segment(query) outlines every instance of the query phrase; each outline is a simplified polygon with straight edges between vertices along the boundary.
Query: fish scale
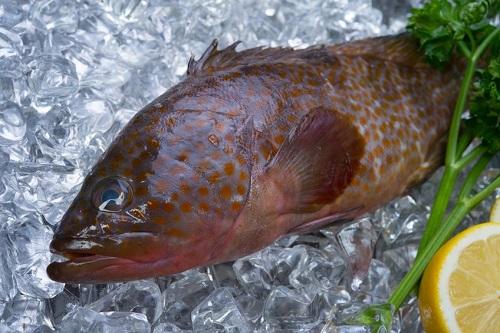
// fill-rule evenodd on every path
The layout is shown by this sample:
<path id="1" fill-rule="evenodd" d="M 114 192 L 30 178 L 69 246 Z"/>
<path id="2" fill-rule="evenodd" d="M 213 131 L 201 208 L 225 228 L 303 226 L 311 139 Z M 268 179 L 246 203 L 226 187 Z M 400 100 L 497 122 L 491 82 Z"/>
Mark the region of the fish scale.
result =
<path id="1" fill-rule="evenodd" d="M 63 218 L 51 245 L 52 250 L 71 259 L 65 262 L 50 264 L 47 272 L 52 279 L 65 282 L 99 282 L 122 281 L 177 273 L 190 268 L 232 260 L 260 249 L 287 233 L 311 231 L 337 221 L 355 218 L 378 207 L 423 181 L 440 165 L 447 131 L 462 69 L 458 64 L 440 72 L 426 65 L 418 51 L 416 42 L 406 35 L 370 39 L 332 46 L 316 46 L 301 50 L 286 48 L 256 48 L 237 52 L 235 44 L 219 51 L 213 42 L 199 60 L 190 59 L 186 79 L 146 106 L 124 128 L 86 178 L 80 192 Z"/>

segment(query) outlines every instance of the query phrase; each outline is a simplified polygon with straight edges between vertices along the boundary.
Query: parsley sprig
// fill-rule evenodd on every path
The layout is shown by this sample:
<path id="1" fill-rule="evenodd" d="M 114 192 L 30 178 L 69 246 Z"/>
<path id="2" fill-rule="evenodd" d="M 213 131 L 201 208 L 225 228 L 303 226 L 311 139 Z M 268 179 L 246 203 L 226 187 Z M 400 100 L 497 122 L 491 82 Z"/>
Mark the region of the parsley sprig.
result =
<path id="1" fill-rule="evenodd" d="M 374 305 L 364 309 L 350 322 L 369 326 L 372 332 L 389 331 L 393 315 L 417 285 L 423 272 L 435 253 L 452 234 L 466 215 L 476 206 L 494 192 L 500 185 L 500 175 L 478 193 L 472 193 L 474 186 L 491 159 L 500 151 L 500 28 L 491 24 L 492 18 L 500 16 L 500 0 L 430 0 L 421 8 L 412 9 L 407 30 L 420 41 L 421 48 L 429 63 L 439 69 L 444 69 L 453 61 L 460 61 L 460 57 L 464 58 L 466 65 L 460 90 L 450 125 L 445 160 L 444 171 L 419 248 L 415 262 L 388 300 L 386 304 Z M 454 190 L 458 190 L 458 199 L 454 206 L 450 208 L 450 200 Z M 468 169 L 465 179 L 459 189 L 457 179 Z M 466 109 L 470 110 L 468 119 L 463 121 Z"/>

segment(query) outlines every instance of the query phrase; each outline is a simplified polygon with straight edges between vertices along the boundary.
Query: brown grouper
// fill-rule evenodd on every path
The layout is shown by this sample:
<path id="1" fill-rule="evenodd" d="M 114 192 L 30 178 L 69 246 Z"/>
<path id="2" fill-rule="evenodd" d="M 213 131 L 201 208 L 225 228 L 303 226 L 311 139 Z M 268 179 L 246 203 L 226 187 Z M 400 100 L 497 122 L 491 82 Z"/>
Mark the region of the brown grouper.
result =
<path id="1" fill-rule="evenodd" d="M 356 218 L 400 195 L 429 176 L 442 162 L 443 148 L 462 72 L 457 65 L 440 72 L 428 66 L 420 55 L 416 42 L 406 35 L 368 39 L 334 46 L 317 46 L 299 50 L 288 48 L 255 48 L 237 52 L 235 44 L 219 51 L 214 41 L 198 61 L 190 60 L 185 79 L 141 110 L 120 133 L 86 178 L 80 192 L 64 216 L 51 244 L 52 251 L 66 257 L 68 261 L 51 263 L 48 267 L 49 278 L 60 282 L 91 283 L 131 280 L 173 274 L 194 267 L 229 261 L 261 249 L 284 234 L 311 231 L 336 221 Z"/>

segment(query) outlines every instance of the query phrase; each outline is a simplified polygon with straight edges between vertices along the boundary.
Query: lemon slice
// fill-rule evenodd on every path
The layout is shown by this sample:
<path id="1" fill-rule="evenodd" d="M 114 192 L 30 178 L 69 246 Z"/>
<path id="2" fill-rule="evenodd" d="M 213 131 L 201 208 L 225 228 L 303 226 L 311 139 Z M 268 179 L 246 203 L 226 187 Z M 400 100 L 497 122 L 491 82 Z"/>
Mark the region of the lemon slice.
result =
<path id="1" fill-rule="evenodd" d="M 450 240 L 437 252 L 424 272 L 419 292 L 419 304 L 422 321 L 426 333 L 461 333 L 500 333 L 500 223 L 493 223 L 489 222 L 474 226 L 460 233 Z"/>

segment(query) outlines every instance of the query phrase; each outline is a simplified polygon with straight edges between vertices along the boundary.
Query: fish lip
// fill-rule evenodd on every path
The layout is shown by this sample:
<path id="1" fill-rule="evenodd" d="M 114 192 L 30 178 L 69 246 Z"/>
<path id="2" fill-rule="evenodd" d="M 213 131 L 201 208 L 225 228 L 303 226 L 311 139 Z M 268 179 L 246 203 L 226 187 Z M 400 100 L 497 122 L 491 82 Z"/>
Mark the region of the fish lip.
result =
<path id="1" fill-rule="evenodd" d="M 65 257 L 71 260 L 75 257 L 82 257 L 102 254 L 103 245 L 93 239 L 87 238 L 69 238 L 55 237 L 51 242 L 49 247 L 51 252 Z"/>
<path id="2" fill-rule="evenodd" d="M 127 278 L 126 274 L 122 275 L 115 273 L 127 267 L 136 267 L 140 264 L 130 259 L 98 255 L 91 255 L 80 257 L 62 262 L 52 262 L 47 267 L 47 276 L 54 281 L 64 283 L 94 283 L 117 282 L 135 279 L 132 274 L 132 278 Z"/>
<path id="3" fill-rule="evenodd" d="M 131 233 L 119 234 L 104 237 L 63 237 L 56 235 L 50 244 L 50 252 L 66 257 L 67 260 L 60 262 L 52 262 L 47 267 L 47 274 L 51 280 L 63 283 L 97 283 L 120 282 L 139 279 L 146 278 L 152 274 L 152 269 L 162 262 L 158 259 L 142 260 L 139 258 L 130 258 L 124 253 L 122 257 L 120 252 L 113 251 L 113 245 L 119 246 L 123 238 L 131 235 Z M 134 233 L 135 236 L 155 235 L 151 233 Z"/>

